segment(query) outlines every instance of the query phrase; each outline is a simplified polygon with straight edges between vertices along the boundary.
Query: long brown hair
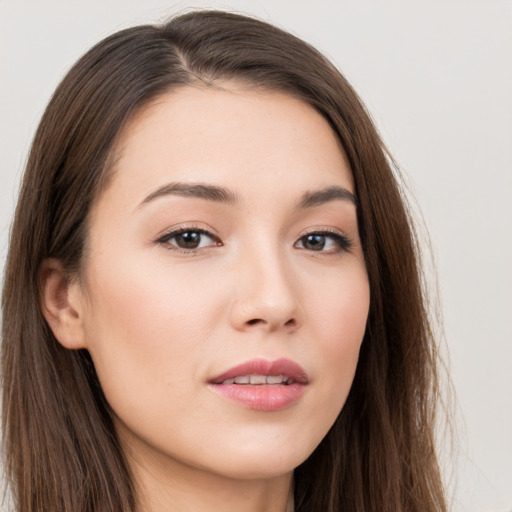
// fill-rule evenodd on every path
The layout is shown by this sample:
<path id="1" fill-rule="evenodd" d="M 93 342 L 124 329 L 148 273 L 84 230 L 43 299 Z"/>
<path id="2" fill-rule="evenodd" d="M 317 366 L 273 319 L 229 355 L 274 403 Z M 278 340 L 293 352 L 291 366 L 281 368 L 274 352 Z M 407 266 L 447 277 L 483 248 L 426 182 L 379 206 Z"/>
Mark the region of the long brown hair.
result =
<path id="1" fill-rule="evenodd" d="M 438 393 L 435 346 L 429 325 L 415 238 L 390 158 L 358 96 L 336 68 L 310 45 L 271 25 L 248 17 L 216 11 L 203 11 L 182 15 L 161 26 L 140 26 L 118 32 L 96 45 L 75 64 L 54 93 L 37 130 L 24 176 L 12 230 L 2 299 L 3 321 L 2 331 L 3 429 L 6 473 L 18 512 L 92 512 L 135 512 L 137 499 L 131 475 L 115 434 L 110 411 L 86 350 L 67 351 L 56 340 L 41 312 L 38 273 L 44 258 L 58 258 L 71 275 L 78 273 L 86 246 L 88 211 L 109 179 L 114 142 L 128 119 L 158 96 L 190 83 L 214 86 L 220 80 L 235 80 L 252 86 L 285 92 L 312 106 L 328 120 L 344 148 L 352 170 L 358 202 L 359 226 L 371 288 L 370 311 L 354 383 L 340 416 L 312 455 L 294 471 L 296 512 L 438 512 L 447 510 L 435 452 L 434 415 Z"/>

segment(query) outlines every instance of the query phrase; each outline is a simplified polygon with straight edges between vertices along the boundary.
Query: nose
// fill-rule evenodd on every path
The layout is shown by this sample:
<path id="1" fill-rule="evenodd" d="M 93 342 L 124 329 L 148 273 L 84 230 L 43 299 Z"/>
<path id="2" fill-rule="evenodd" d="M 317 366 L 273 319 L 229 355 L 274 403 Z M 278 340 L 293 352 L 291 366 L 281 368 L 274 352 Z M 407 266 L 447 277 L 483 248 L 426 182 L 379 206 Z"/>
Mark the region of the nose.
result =
<path id="1" fill-rule="evenodd" d="M 253 254 L 251 258 L 247 258 L 236 273 L 235 293 L 231 313 L 231 321 L 234 328 L 240 331 L 251 331 L 256 329 L 271 332 L 277 331 L 292 332 L 299 328 L 302 322 L 302 310 L 299 298 L 299 284 L 294 278 L 292 268 L 276 254 L 257 255 Z"/>

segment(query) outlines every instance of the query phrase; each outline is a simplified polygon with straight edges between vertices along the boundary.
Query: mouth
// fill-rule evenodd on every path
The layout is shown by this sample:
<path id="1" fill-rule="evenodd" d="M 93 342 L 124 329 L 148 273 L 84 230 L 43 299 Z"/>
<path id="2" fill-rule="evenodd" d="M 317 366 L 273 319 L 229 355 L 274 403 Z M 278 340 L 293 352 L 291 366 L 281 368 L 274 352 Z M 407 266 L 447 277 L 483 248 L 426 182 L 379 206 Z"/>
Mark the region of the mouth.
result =
<path id="1" fill-rule="evenodd" d="M 270 361 L 263 359 L 256 359 L 233 367 L 207 381 L 211 389 L 226 398 L 250 409 L 261 411 L 275 411 L 287 408 L 299 400 L 309 382 L 307 374 L 301 366 L 289 359 L 281 359 Z"/>

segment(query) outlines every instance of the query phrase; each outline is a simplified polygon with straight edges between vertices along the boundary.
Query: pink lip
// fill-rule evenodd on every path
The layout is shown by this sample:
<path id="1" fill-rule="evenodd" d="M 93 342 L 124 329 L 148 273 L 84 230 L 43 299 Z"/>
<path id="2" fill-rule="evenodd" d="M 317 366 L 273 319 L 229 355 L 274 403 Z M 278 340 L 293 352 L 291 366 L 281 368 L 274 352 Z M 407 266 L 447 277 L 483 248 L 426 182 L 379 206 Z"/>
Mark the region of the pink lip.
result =
<path id="1" fill-rule="evenodd" d="M 291 405 L 301 397 L 309 381 L 307 374 L 301 366 L 289 359 L 281 359 L 270 361 L 263 359 L 256 359 L 236 366 L 209 380 L 210 386 L 214 391 L 229 399 L 239 403 L 251 409 L 263 411 L 275 411 L 283 409 Z M 285 376 L 292 382 L 288 384 L 222 384 L 227 380 L 246 375 Z"/>

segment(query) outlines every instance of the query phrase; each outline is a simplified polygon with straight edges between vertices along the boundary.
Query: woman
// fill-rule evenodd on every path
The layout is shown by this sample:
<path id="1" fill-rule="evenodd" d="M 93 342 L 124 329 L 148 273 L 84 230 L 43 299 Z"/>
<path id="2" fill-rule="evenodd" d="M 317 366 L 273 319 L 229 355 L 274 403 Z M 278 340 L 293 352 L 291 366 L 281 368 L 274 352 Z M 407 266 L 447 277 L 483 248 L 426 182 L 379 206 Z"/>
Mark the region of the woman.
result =
<path id="1" fill-rule="evenodd" d="M 414 237 L 389 157 L 359 99 L 340 73 L 310 45 L 261 21 L 222 12 L 196 12 L 178 17 L 163 26 L 141 26 L 119 32 L 99 43 L 77 62 L 55 92 L 36 134 L 22 186 L 12 231 L 3 296 L 3 414 L 6 469 L 19 511 L 291 510 L 300 511 L 446 511 L 434 446 L 433 423 L 436 397 L 436 354 L 427 319 Z"/>

